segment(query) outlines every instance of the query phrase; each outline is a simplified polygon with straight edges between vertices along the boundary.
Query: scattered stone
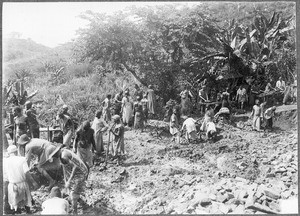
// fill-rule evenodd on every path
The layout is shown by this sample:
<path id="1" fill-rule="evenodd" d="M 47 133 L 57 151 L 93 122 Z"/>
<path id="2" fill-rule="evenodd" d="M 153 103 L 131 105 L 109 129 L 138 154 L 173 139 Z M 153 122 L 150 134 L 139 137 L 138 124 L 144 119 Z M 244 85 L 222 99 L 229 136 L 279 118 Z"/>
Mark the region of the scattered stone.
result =
<path id="1" fill-rule="evenodd" d="M 270 202 L 269 205 L 270 209 L 271 209 L 275 211 L 280 212 L 280 207 L 278 203 L 274 202 Z"/>
<path id="2" fill-rule="evenodd" d="M 275 199 L 275 200 L 280 198 L 280 193 L 273 188 L 268 188 L 264 190 L 264 192 L 266 195 L 267 196 L 273 199 Z"/>
<path id="3" fill-rule="evenodd" d="M 200 201 L 200 205 L 203 207 L 204 207 L 211 204 L 212 203 L 210 198 L 204 198 Z"/>
<path id="4" fill-rule="evenodd" d="M 224 214 L 230 213 L 229 212 L 230 208 L 226 205 L 222 203 L 221 205 L 220 203 L 219 210 Z"/>
<path id="5" fill-rule="evenodd" d="M 291 195 L 292 191 L 290 190 L 286 190 L 288 191 L 285 191 L 281 193 L 281 197 L 284 199 L 288 199 Z"/>
<path id="6" fill-rule="evenodd" d="M 245 183 L 249 182 L 247 181 L 249 180 L 244 179 L 246 178 L 236 177 L 235 180 Z"/>
<path id="7" fill-rule="evenodd" d="M 217 200 L 217 196 L 214 194 L 209 194 L 209 198 L 213 201 L 216 201 Z"/>
<path id="8" fill-rule="evenodd" d="M 251 209 L 257 211 L 259 211 L 265 213 L 272 214 L 276 214 L 279 212 L 270 209 L 269 207 L 265 206 L 255 203 L 255 204 L 247 206 L 246 209 Z"/>
<path id="9" fill-rule="evenodd" d="M 275 173 L 267 173 L 265 177 L 268 178 L 272 178 L 276 177 Z"/>
<path id="10" fill-rule="evenodd" d="M 244 205 L 238 205 L 233 211 L 232 213 L 235 214 L 244 214 L 245 209 Z"/>
<path id="11" fill-rule="evenodd" d="M 222 203 L 226 203 L 224 202 L 228 201 L 228 196 L 227 195 L 223 195 L 219 193 L 218 193 L 217 197 L 217 201 Z"/>

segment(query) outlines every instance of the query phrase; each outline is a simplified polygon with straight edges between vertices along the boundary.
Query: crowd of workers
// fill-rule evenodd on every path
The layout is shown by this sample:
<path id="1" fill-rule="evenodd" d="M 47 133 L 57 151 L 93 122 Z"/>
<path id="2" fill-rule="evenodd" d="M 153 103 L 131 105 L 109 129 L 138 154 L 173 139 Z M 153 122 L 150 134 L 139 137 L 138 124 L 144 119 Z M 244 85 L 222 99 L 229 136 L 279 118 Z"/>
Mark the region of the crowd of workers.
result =
<path id="1" fill-rule="evenodd" d="M 33 182 L 33 188 L 39 188 L 28 172 L 33 167 L 32 156 L 37 157 L 37 169 L 49 182 L 50 199 L 42 204 L 44 214 L 67 214 L 69 210 L 68 202 L 61 198 L 62 193 L 69 194 L 73 213 L 77 213 L 77 204 L 80 196 L 84 190 L 86 181 L 88 177 L 90 168 L 93 167 L 95 155 L 104 158 L 106 163 L 108 155 L 118 164 L 122 164 L 122 156 L 125 155 L 124 140 L 125 127 L 132 127 L 143 132 L 148 119 L 155 115 L 156 98 L 153 87 L 150 85 L 145 92 L 136 84 L 132 97 L 128 89 L 117 93 L 114 98 L 109 93 L 102 103 L 102 109 L 98 110 L 93 121 L 85 121 L 77 128 L 68 110 L 68 106 L 64 105 L 57 114 L 56 119 L 60 126 L 61 136 L 57 135 L 50 141 L 40 138 L 39 125 L 37 118 L 37 114 L 30 101 L 26 102 L 24 113 L 20 107 L 13 107 L 14 127 L 13 141 L 6 150 L 7 156 L 4 160 L 4 181 L 6 186 L 5 197 L 5 204 L 15 213 L 20 213 L 22 207 L 29 213 L 32 202 L 28 181 Z M 241 85 L 233 96 L 228 87 L 221 93 L 217 93 L 216 102 L 211 102 L 205 81 L 198 93 L 199 100 L 198 105 L 199 110 L 205 115 L 201 122 L 194 119 L 191 114 L 193 105 L 192 100 L 194 96 L 188 88 L 184 89 L 180 94 L 181 102 L 180 109 L 173 107 L 169 125 L 169 130 L 172 136 L 172 141 L 180 143 L 181 136 L 185 130 L 185 138 L 188 143 L 201 139 L 200 132 L 204 132 L 208 140 L 214 138 L 217 132 L 215 123 L 221 117 L 230 121 L 232 110 L 232 105 L 235 101 L 240 109 L 244 109 L 246 103 L 251 104 L 249 100 L 255 100 L 250 117 L 253 117 L 253 130 L 261 131 L 261 121 L 265 122 L 265 129 L 272 129 L 272 119 L 276 110 L 275 106 L 266 107 L 266 102 L 252 96 L 259 94 L 254 83 L 251 89 L 252 94 L 247 96 L 246 86 Z M 49 175 L 48 171 L 57 169 L 62 166 L 64 177 L 64 187 L 63 192 L 56 185 L 56 181 Z M 287 92 L 293 97 L 284 82 L 280 77 L 274 89 Z M 105 152 L 103 136 L 108 131 L 108 144 Z M 268 83 L 265 92 L 270 91 L 272 87 Z M 286 92 L 283 101 L 287 100 Z"/>

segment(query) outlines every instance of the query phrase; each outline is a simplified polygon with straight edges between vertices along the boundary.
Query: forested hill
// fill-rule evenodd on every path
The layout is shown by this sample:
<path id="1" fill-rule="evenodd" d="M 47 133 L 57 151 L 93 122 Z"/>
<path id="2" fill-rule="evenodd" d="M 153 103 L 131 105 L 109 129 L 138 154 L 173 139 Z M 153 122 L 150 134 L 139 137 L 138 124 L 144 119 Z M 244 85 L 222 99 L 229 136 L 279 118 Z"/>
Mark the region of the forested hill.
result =
<path id="1" fill-rule="evenodd" d="M 7 63 L 17 61 L 21 61 L 25 59 L 34 58 L 38 56 L 43 55 L 49 52 L 52 49 L 41 44 L 39 44 L 30 39 L 9 38 L 5 38 L 3 41 L 3 61 Z"/>

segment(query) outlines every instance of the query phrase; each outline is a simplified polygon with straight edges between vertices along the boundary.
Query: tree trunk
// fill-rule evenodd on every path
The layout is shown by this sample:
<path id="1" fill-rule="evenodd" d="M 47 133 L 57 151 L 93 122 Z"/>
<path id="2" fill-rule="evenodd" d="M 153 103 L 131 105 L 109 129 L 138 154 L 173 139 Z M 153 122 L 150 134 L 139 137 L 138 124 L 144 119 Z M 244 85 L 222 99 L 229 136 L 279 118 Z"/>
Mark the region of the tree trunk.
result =
<path id="1" fill-rule="evenodd" d="M 126 70 L 130 72 L 143 86 L 148 87 L 147 83 L 143 80 L 136 74 L 135 70 L 134 70 L 128 66 L 125 62 L 122 62 L 122 63 Z"/>

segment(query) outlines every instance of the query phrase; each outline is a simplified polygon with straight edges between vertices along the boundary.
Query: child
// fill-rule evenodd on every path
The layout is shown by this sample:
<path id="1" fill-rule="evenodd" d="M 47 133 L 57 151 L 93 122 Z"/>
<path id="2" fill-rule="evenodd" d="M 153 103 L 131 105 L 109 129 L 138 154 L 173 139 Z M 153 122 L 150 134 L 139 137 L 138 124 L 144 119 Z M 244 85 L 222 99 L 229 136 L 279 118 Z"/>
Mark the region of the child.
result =
<path id="1" fill-rule="evenodd" d="M 42 215 L 47 214 L 47 215 L 58 214 L 68 214 L 69 212 L 69 205 L 68 201 L 62 198 L 61 197 L 61 192 L 59 188 L 57 187 L 53 187 L 51 191 L 50 196 L 51 198 L 47 200 L 42 203 L 42 207 L 43 211 L 41 213 Z"/>
<path id="2" fill-rule="evenodd" d="M 266 118 L 266 125 L 265 129 L 269 129 L 272 130 L 273 124 L 273 118 L 275 113 L 276 107 L 274 106 L 269 108 L 265 111 L 264 116 L 265 120 Z"/>
<path id="3" fill-rule="evenodd" d="M 179 124 L 179 122 L 177 116 L 177 110 L 175 107 L 173 110 L 173 114 L 171 115 L 170 122 L 170 132 L 172 136 L 172 141 L 175 141 L 175 139 L 178 144 L 180 142 L 179 138 L 180 140 Z"/>
<path id="4" fill-rule="evenodd" d="M 261 121 L 260 117 L 261 111 L 261 107 L 259 105 L 259 101 L 257 98 L 255 101 L 255 105 L 254 105 L 251 113 L 249 117 L 250 119 L 253 115 L 253 125 L 252 123 L 253 130 L 260 131 L 260 127 Z"/>

